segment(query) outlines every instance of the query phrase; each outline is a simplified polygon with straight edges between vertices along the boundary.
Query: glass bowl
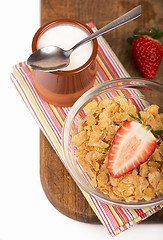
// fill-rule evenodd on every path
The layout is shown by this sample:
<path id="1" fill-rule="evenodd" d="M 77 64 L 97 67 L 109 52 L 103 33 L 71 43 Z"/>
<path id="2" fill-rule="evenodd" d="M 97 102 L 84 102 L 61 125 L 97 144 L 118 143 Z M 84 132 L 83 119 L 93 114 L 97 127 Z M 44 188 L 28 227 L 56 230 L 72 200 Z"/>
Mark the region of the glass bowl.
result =
<path id="1" fill-rule="evenodd" d="M 132 208 L 139 208 L 148 207 L 156 205 L 163 203 L 163 194 L 149 201 L 142 200 L 137 202 L 127 202 L 124 200 L 113 200 L 108 196 L 99 191 L 99 189 L 91 185 L 91 181 L 89 177 L 85 171 L 81 167 L 75 154 L 75 148 L 72 142 L 72 137 L 78 133 L 80 123 L 81 123 L 85 116 L 85 107 L 90 101 L 94 100 L 98 101 L 104 98 L 110 98 L 118 94 L 123 95 L 127 99 L 129 99 L 136 104 L 139 111 L 143 109 L 152 104 L 156 104 L 160 107 L 159 112 L 163 112 L 163 84 L 162 84 L 149 80 L 137 78 L 125 78 L 121 79 L 118 79 L 105 82 L 94 87 L 89 90 L 80 97 L 71 108 L 64 125 L 62 138 L 63 150 L 64 157 L 69 171 L 72 177 L 79 186 L 86 192 L 98 200 L 107 204 L 121 207 Z"/>

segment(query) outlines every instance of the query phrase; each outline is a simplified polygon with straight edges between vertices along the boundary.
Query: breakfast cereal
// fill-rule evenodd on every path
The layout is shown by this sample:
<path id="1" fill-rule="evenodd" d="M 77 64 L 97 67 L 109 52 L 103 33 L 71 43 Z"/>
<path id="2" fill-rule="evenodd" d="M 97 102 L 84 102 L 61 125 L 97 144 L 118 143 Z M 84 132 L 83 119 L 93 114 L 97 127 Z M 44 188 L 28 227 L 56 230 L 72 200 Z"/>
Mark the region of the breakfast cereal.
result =
<path id="1" fill-rule="evenodd" d="M 99 102 L 93 101 L 86 106 L 87 115 L 81 124 L 79 129 L 79 133 L 74 136 L 72 140 L 74 145 L 76 148 L 76 155 L 80 164 L 90 177 L 91 178 L 91 182 L 94 187 L 98 187 L 102 193 L 107 194 L 112 199 L 125 200 L 126 202 L 142 200 L 146 200 L 148 201 L 157 196 L 163 193 L 163 139 L 161 135 L 157 141 L 157 146 L 154 152 L 147 161 L 131 171 L 118 178 L 114 178 L 110 175 L 107 167 L 109 151 L 111 145 L 114 137 L 119 127 L 123 125 L 124 121 L 134 121 L 131 115 L 137 117 L 137 109 L 130 99 L 128 100 L 120 96 L 118 97 L 114 97 L 110 99 L 100 100 Z M 145 124 L 151 125 L 152 129 L 157 130 L 163 129 L 163 114 L 159 112 L 159 107 L 156 105 L 151 105 L 143 111 L 140 111 L 141 116 Z"/>

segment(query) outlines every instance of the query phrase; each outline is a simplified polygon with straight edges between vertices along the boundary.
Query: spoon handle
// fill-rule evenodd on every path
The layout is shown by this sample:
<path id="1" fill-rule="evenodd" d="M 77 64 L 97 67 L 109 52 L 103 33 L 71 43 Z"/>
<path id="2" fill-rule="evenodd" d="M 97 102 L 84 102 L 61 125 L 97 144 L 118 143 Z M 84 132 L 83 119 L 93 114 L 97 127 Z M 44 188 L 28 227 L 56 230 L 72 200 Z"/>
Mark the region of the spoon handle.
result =
<path id="1" fill-rule="evenodd" d="M 125 14 L 118 18 L 113 21 L 97 31 L 85 38 L 74 46 L 70 51 L 72 51 L 78 47 L 79 46 L 94 39 L 95 38 L 101 35 L 126 23 L 133 20 L 141 15 L 141 5 L 140 5 L 135 8 L 131 10 Z"/>

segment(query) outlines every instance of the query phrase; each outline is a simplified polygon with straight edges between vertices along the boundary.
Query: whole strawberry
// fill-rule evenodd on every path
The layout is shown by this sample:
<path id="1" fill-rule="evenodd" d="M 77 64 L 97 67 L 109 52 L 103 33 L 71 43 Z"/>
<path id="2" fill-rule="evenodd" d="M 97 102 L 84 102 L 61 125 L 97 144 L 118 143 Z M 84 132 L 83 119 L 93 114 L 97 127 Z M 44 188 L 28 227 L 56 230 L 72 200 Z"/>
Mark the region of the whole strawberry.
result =
<path id="1" fill-rule="evenodd" d="M 134 32 L 134 33 L 133 37 L 128 38 L 128 42 L 132 45 L 132 54 L 134 58 L 136 64 L 138 68 L 144 77 L 148 79 L 153 79 L 158 69 L 162 59 L 163 55 L 163 47 L 161 43 L 157 40 L 163 36 L 163 32 L 159 32 L 154 28 L 152 28 L 149 33 L 145 32 L 140 32 L 137 28 Z"/>

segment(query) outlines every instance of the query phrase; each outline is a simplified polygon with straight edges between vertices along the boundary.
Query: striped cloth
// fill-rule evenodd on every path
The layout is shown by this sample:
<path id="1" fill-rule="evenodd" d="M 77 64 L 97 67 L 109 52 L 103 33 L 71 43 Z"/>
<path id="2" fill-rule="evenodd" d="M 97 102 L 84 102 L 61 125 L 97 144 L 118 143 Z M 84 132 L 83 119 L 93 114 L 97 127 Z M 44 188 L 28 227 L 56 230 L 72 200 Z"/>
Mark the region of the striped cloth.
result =
<path id="1" fill-rule="evenodd" d="M 67 169 L 69 169 L 63 157 L 61 138 L 64 120 L 69 112 L 70 108 L 68 107 L 56 107 L 47 103 L 41 98 L 40 98 L 35 89 L 33 80 L 31 74 L 31 69 L 24 63 L 19 63 L 13 67 L 11 75 L 11 79 L 17 90 L 42 131 L 56 152 Z M 110 206 L 103 203 L 99 201 L 92 197 L 81 189 L 81 190 L 92 208 L 102 223 L 106 228 L 112 236 L 114 236 L 145 219 L 159 210 L 163 207 L 163 205 L 148 208 L 140 209 L 129 209 L 117 207 Z M 98 38 L 99 49 L 98 56 L 97 55 L 98 68 L 96 80 L 95 85 L 112 79 L 119 78 L 129 77 L 129 75 L 120 62 L 108 44 L 102 36 Z M 88 24 L 95 32 L 96 29 L 92 22 Z"/>

